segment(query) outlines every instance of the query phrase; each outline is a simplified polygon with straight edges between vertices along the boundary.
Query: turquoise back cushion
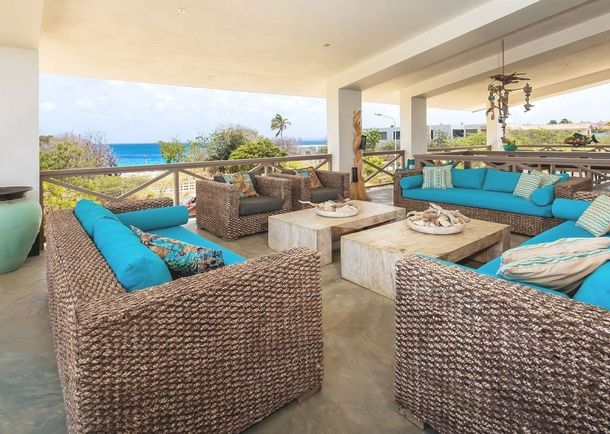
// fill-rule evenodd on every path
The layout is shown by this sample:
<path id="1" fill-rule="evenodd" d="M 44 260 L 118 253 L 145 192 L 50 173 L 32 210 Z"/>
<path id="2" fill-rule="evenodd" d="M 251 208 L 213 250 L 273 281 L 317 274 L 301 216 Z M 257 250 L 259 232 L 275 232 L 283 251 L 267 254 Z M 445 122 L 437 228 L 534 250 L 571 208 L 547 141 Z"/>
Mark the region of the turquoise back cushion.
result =
<path id="1" fill-rule="evenodd" d="M 574 299 L 581 302 L 592 304 L 605 309 L 610 310 L 610 262 L 607 262 L 587 277 L 579 289 L 574 296 Z"/>
<path id="2" fill-rule="evenodd" d="M 554 192 L 555 187 L 552 183 L 543 187 L 537 189 L 532 192 L 530 199 L 535 205 L 541 206 L 545 206 L 551 204 L 554 200 L 555 197 Z"/>
<path id="3" fill-rule="evenodd" d="M 94 227 L 98 220 L 104 218 L 108 218 L 116 220 L 116 216 L 110 211 L 97 203 L 87 199 L 81 199 L 76 204 L 74 211 L 76 217 L 87 234 L 91 237 L 93 237 Z"/>
<path id="4" fill-rule="evenodd" d="M 485 181 L 483 185 L 483 190 L 513 193 L 518 182 L 521 174 L 517 172 L 510 172 L 494 169 L 488 169 L 485 177 Z"/>
<path id="5" fill-rule="evenodd" d="M 126 227 L 133 226 L 143 231 L 149 231 L 157 229 L 183 225 L 187 223 L 189 217 L 187 208 L 183 206 L 174 206 L 170 207 L 166 207 L 143 210 L 117 214 L 116 216 Z"/>
<path id="6" fill-rule="evenodd" d="M 479 168 L 475 169 L 452 169 L 452 180 L 454 188 L 482 189 L 485 178 L 487 172 L 487 168 Z"/>
<path id="7" fill-rule="evenodd" d="M 423 175 L 416 175 L 412 176 L 406 176 L 401 178 L 399 182 L 400 187 L 403 189 L 419 188 L 422 187 L 423 181 Z"/>
<path id="8" fill-rule="evenodd" d="M 129 292 L 169 282 L 173 280 L 168 269 L 161 258 L 140 242 L 139 238 L 127 227 L 115 219 L 102 218 L 96 221 L 93 233 L 93 240 L 102 255 L 116 276 L 120 284 Z"/>
<path id="9" fill-rule="evenodd" d="M 553 203 L 552 208 L 552 212 L 554 217 L 567 220 L 572 220 L 576 221 L 581 216 L 591 203 L 592 202 L 587 201 L 575 200 L 571 199 L 557 198 Z"/>

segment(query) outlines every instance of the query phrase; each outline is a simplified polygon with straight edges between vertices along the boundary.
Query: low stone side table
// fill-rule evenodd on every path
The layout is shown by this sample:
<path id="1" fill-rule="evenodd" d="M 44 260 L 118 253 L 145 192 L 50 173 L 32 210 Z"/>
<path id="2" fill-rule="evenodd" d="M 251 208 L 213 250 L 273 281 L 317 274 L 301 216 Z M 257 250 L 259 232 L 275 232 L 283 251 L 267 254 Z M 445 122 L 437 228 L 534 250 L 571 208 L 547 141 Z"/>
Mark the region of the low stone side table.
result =
<path id="1" fill-rule="evenodd" d="M 409 229 L 404 221 L 394 223 L 341 237 L 341 276 L 345 279 L 391 299 L 395 299 L 396 262 L 402 257 L 416 253 L 454 262 L 470 257 L 480 262 L 487 262 L 499 256 L 510 247 L 510 227 L 507 225 L 472 219 L 461 233 L 449 235 L 433 235 L 420 233 Z"/>
<path id="2" fill-rule="evenodd" d="M 332 245 L 334 241 L 338 240 L 342 235 L 388 222 L 405 219 L 406 212 L 404 208 L 364 201 L 352 201 L 351 203 L 359 207 L 360 211 L 355 217 L 337 218 L 322 217 L 316 214 L 313 208 L 270 216 L 268 222 L 268 244 L 270 248 L 279 251 L 297 247 L 306 247 L 321 253 L 321 264 L 326 265 L 332 263 Z"/>

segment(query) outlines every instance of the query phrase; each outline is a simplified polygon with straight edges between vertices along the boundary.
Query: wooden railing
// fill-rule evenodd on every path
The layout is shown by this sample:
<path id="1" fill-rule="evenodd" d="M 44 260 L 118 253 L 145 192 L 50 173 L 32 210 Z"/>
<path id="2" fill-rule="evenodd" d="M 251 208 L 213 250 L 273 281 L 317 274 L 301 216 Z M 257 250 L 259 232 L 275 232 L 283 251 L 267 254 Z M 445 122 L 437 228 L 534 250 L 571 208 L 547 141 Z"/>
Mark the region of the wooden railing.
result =
<path id="1" fill-rule="evenodd" d="M 332 154 L 315 154 L 309 155 L 249 159 L 210 161 L 187 163 L 110 167 L 102 168 L 92 168 L 40 171 L 40 200 L 43 211 L 45 207 L 45 182 L 54 185 L 105 201 L 120 201 L 135 195 L 143 190 L 168 177 L 172 178 L 174 203 L 178 203 L 180 199 L 180 174 L 185 175 L 193 179 L 205 179 L 203 175 L 193 171 L 203 169 L 218 169 L 223 167 L 242 166 L 255 166 L 247 172 L 260 173 L 265 173 L 282 170 L 282 163 L 306 161 L 314 161 L 313 167 L 318 168 L 326 165 L 328 169 L 332 171 Z M 131 174 L 148 174 L 152 172 L 160 172 L 144 182 L 129 189 L 115 196 L 78 185 L 74 184 L 74 179 Z"/>
<path id="2" fill-rule="evenodd" d="M 393 184 L 394 170 L 398 167 L 405 167 L 405 151 L 403 150 L 387 151 L 371 151 L 363 153 L 363 161 L 364 165 L 374 169 L 374 172 L 365 177 L 365 183 L 367 188 L 389 185 Z M 381 165 L 371 162 L 369 157 L 380 157 L 385 161 Z M 379 182 L 370 182 L 382 177 L 382 175 L 386 175 L 390 177 L 390 179 L 386 181 L 382 180 Z"/>
<path id="3" fill-rule="evenodd" d="M 576 147 L 569 144 L 532 144 L 530 145 L 519 145 L 518 147 L 520 151 L 537 151 L 541 152 L 550 151 L 575 152 L 610 152 L 610 145 L 604 144 L 593 144 L 580 146 Z M 456 151 L 479 151 L 483 150 L 492 151 L 491 146 L 483 145 L 479 146 L 446 147 L 427 148 L 429 153 L 438 153 Z"/>
<path id="4" fill-rule="evenodd" d="M 456 165 L 462 165 L 466 168 L 478 165 L 504 170 L 515 171 L 547 170 L 549 173 L 566 172 L 574 176 L 583 176 L 592 178 L 594 187 L 610 183 L 610 153 L 598 152 L 571 152 L 549 151 L 542 152 L 528 151 L 505 152 L 501 151 L 450 151 L 441 153 L 432 153 L 415 155 L 416 168 L 420 168 L 425 164 L 434 164 L 444 161 L 451 161 Z"/>

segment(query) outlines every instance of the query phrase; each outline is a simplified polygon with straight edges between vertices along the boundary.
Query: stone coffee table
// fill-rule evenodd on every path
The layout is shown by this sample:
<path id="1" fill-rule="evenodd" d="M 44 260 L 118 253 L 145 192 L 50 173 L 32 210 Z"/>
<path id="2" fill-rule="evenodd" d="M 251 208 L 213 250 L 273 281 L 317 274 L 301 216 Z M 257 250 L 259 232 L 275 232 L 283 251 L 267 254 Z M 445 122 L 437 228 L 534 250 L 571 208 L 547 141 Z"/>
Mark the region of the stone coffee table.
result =
<path id="1" fill-rule="evenodd" d="M 354 200 L 350 202 L 359 208 L 359 212 L 356 216 L 341 218 L 335 218 L 323 217 L 316 214 L 313 208 L 270 216 L 268 222 L 268 244 L 270 248 L 279 251 L 297 247 L 306 247 L 321 253 L 321 264 L 326 265 L 332 263 L 332 243 L 345 234 L 385 223 L 405 219 L 406 212 L 404 208 L 370 202 Z"/>
<path id="2" fill-rule="evenodd" d="M 410 254 L 417 253 L 453 262 L 470 257 L 480 262 L 486 262 L 501 255 L 501 253 L 510 248 L 510 230 L 508 225 L 472 219 L 461 233 L 449 235 L 433 235 L 420 233 L 412 230 L 402 221 L 344 236 L 341 239 L 341 273 L 343 278 L 391 299 L 395 299 L 395 265 L 399 259 Z"/>

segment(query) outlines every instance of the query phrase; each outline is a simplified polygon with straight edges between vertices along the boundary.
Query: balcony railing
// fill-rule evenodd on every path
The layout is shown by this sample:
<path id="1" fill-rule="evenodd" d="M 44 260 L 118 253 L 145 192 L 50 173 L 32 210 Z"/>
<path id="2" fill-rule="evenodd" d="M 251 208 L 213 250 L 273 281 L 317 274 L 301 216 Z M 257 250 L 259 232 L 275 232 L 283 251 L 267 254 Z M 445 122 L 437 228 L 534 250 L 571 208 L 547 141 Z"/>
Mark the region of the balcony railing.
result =
<path id="1" fill-rule="evenodd" d="M 573 152 L 610 152 L 610 145 L 604 144 L 593 144 L 576 147 L 569 144 L 534 144 L 530 145 L 519 145 L 518 147 L 520 151 L 537 151 L 541 152 L 550 151 Z M 428 147 L 428 153 L 438 153 L 456 151 L 480 151 L 484 150 L 491 151 L 491 146 L 483 145 L 479 146 L 446 147 Z"/>
<path id="2" fill-rule="evenodd" d="M 363 156 L 365 183 L 367 188 L 384 186 L 393 184 L 393 175 L 397 167 L 405 167 L 405 150 L 389 150 L 387 151 L 374 151 L 364 152 Z"/>

